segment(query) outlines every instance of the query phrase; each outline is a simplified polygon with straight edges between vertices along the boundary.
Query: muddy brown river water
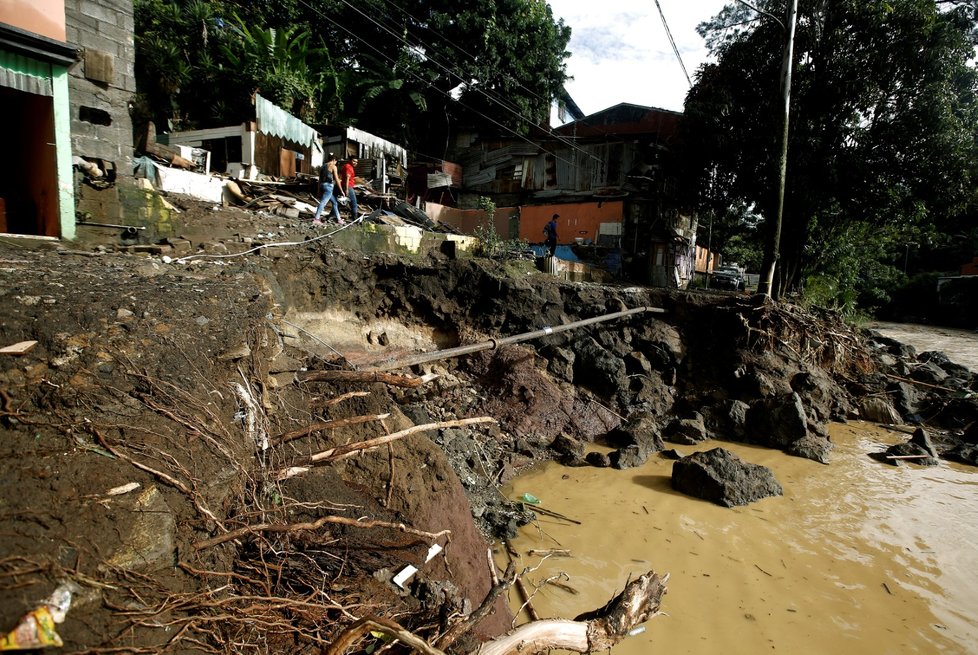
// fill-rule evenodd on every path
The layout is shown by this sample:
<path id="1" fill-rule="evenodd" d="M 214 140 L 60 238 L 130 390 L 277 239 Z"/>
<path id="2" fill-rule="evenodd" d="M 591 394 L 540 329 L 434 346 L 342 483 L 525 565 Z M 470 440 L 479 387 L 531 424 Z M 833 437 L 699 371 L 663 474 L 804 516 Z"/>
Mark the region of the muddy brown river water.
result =
<path id="1" fill-rule="evenodd" d="M 618 655 L 701 653 L 978 653 L 978 473 L 971 468 L 943 462 L 938 467 L 890 466 L 871 460 L 866 454 L 907 439 L 907 435 L 864 423 L 831 426 L 835 450 L 828 466 L 763 448 L 723 442 L 707 442 L 696 449 L 725 447 L 748 461 L 770 467 L 784 488 L 784 495 L 731 510 L 675 493 L 670 484 L 672 462 L 654 455 L 641 469 L 566 468 L 551 462 L 515 480 L 505 491 L 513 499 L 527 492 L 541 499 L 541 507 L 583 522 L 576 525 L 543 516 L 512 541 L 523 566 L 537 567 L 525 579 L 536 586 L 557 575 L 578 594 L 557 586 L 542 585 L 531 600 L 539 616 L 569 618 L 602 605 L 623 587 L 627 579 L 652 569 L 672 574 L 661 609 L 668 614 L 648 621 L 643 633 L 627 638 L 613 650 Z M 567 548 L 571 555 L 542 558 L 527 552 Z M 515 611 L 521 604 L 514 590 L 511 600 Z"/>

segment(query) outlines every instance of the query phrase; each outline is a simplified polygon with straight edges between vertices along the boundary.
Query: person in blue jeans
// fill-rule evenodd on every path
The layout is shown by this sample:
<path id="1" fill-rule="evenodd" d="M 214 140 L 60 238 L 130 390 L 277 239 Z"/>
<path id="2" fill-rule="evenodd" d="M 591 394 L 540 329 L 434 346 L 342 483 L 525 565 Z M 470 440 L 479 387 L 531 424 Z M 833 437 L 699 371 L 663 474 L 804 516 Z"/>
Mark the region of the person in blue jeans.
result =
<path id="1" fill-rule="evenodd" d="M 351 157 L 339 167 L 341 178 L 347 192 L 351 217 L 355 221 L 358 217 L 358 205 L 355 190 L 355 168 L 359 160 L 355 157 Z"/>
<path id="2" fill-rule="evenodd" d="M 334 187 L 339 187 L 340 194 L 345 194 L 336 165 L 337 158 L 335 154 L 330 153 L 326 156 L 326 160 L 320 169 L 319 178 L 321 197 L 315 213 L 313 221 L 313 225 L 323 225 L 320 219 L 327 202 L 332 201 L 332 213 L 337 222 L 341 224 L 345 222 L 340 216 L 338 197 L 334 193 Z"/>

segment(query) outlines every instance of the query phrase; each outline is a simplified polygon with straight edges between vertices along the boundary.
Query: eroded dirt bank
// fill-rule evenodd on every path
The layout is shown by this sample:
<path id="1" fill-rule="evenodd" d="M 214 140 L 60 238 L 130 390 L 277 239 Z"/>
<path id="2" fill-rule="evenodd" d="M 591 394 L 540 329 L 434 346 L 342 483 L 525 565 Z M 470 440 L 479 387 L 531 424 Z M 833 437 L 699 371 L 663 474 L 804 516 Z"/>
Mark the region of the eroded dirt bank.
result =
<path id="1" fill-rule="evenodd" d="M 919 357 L 889 341 L 870 342 L 835 319 L 745 297 L 569 284 L 483 260 L 411 259 L 338 250 L 328 240 L 241 257 L 164 264 L 158 256 L 66 251 L 0 243 L 0 275 L 4 304 L 0 345 L 35 339 L 38 344 L 23 356 L 0 359 L 3 536 L 0 540 L 0 625 L 9 630 L 59 584 L 69 582 L 75 599 L 60 632 L 70 653 L 129 647 L 135 652 L 318 652 L 355 619 L 371 614 L 392 618 L 431 642 L 480 603 L 491 585 L 486 537 L 505 536 L 531 515 L 501 498 L 496 486 L 538 460 L 551 458 L 577 465 L 633 467 L 662 449 L 664 439 L 686 444 L 711 436 L 761 443 L 819 461 L 832 461 L 826 421 L 869 412 L 893 412 L 894 421 L 915 416 L 945 430 L 942 451 L 962 437 L 974 441 L 975 377 L 936 357 Z M 404 354 L 509 335 L 638 306 L 662 306 L 667 314 L 635 317 L 399 373 L 437 376 L 420 386 L 311 381 L 312 373 L 388 360 Z M 501 600 L 494 613 L 451 647 L 456 653 L 509 627 L 508 611 Z M 361 452 L 328 451 L 427 424 L 440 425 Z M 598 439 L 614 447 L 609 456 L 584 458 L 584 444 Z M 406 563 L 421 569 L 401 589 L 390 580 Z M 233 251 L 254 244 L 254 235 L 227 241 Z M 433 542 L 447 549 L 424 563 Z M 457 421 L 482 417 L 494 422 L 463 425 Z"/>

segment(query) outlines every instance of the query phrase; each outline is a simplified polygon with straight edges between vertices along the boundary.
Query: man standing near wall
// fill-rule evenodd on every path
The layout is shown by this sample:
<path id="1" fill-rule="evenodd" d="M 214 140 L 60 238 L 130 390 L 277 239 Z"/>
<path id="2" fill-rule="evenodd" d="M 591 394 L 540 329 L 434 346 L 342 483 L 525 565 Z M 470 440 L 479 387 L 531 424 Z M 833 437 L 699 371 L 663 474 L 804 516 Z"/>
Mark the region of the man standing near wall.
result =
<path id="1" fill-rule="evenodd" d="M 351 219 L 356 220 L 358 216 L 358 206 L 355 191 L 355 167 L 358 163 L 357 157 L 351 157 L 340 166 L 340 175 L 345 185 L 347 191 L 347 195 L 350 203 Z"/>
<path id="2" fill-rule="evenodd" d="M 549 251 L 550 257 L 554 256 L 557 244 L 557 219 L 559 218 L 559 214 L 555 213 L 552 217 L 551 221 L 547 223 L 544 229 L 545 237 L 545 245 Z"/>

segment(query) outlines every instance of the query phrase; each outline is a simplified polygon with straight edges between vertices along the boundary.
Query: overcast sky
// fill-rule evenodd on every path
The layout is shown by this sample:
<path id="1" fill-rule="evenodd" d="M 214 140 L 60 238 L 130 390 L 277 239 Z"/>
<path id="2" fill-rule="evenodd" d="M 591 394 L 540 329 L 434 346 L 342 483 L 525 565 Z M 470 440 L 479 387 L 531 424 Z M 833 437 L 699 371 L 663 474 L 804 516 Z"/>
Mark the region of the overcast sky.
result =
<path id="1" fill-rule="evenodd" d="M 572 30 L 567 67 L 568 73 L 573 79 L 567 84 L 568 92 L 586 115 L 624 102 L 681 111 L 689 86 L 670 44 L 654 0 L 548 0 L 556 18 L 562 18 Z M 703 39 L 694 31 L 697 25 L 715 15 L 730 0 L 658 0 L 691 79 L 707 55 Z"/>

